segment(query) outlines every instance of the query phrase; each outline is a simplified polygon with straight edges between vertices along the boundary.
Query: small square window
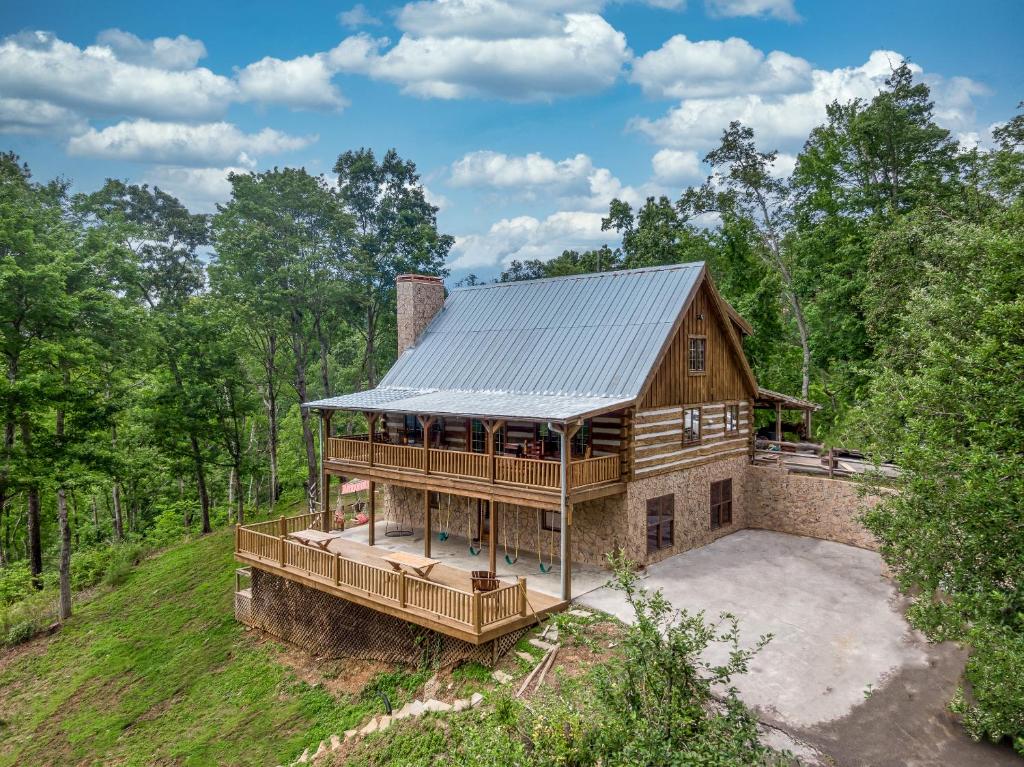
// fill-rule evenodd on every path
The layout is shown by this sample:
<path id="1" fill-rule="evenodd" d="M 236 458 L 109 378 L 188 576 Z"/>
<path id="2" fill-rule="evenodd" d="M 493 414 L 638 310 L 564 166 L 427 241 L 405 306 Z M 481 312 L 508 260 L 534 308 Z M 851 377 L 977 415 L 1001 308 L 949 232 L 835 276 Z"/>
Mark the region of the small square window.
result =
<path id="1" fill-rule="evenodd" d="M 732 478 L 712 482 L 710 486 L 710 526 L 712 530 L 717 529 L 724 525 L 732 524 Z"/>
<path id="2" fill-rule="evenodd" d="M 706 369 L 706 338 L 702 337 L 689 337 L 689 353 L 688 357 L 689 367 L 690 374 L 704 373 Z"/>
<path id="3" fill-rule="evenodd" d="M 699 407 L 683 409 L 683 429 L 682 442 L 684 445 L 689 444 L 699 443 L 701 439 L 701 410 Z"/>
<path id="4" fill-rule="evenodd" d="M 543 510 L 539 510 L 540 518 L 540 526 L 543 531 L 560 532 L 561 526 L 560 513 L 555 511 Z"/>
<path id="5" fill-rule="evenodd" d="M 739 430 L 739 404 L 728 404 L 725 408 L 725 430 L 727 434 L 736 434 Z"/>

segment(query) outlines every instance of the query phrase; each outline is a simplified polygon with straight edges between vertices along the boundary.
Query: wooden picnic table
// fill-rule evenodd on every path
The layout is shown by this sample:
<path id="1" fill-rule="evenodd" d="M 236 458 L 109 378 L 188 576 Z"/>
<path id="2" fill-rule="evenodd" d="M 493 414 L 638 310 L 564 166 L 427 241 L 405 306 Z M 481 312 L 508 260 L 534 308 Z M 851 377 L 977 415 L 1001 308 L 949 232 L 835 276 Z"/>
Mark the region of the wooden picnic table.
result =
<path id="1" fill-rule="evenodd" d="M 309 529 L 291 533 L 286 537 L 308 546 L 315 546 L 326 551 L 331 542 L 343 537 L 343 533 L 332 533 Z"/>
<path id="2" fill-rule="evenodd" d="M 441 561 L 411 553 L 403 552 L 393 552 L 383 558 L 395 571 L 400 571 L 405 567 L 409 569 L 421 578 L 428 579 L 430 572 Z"/>

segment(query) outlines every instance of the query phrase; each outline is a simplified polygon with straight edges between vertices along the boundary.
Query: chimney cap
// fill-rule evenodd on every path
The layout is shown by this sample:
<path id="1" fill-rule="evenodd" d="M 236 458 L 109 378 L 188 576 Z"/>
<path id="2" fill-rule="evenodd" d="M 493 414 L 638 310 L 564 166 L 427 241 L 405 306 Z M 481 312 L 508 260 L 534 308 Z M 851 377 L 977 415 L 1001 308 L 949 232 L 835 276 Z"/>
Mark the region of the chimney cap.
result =
<path id="1" fill-rule="evenodd" d="M 443 279 L 439 276 L 416 274 L 401 274 L 396 277 L 396 282 L 415 282 L 438 283 L 443 283 Z"/>

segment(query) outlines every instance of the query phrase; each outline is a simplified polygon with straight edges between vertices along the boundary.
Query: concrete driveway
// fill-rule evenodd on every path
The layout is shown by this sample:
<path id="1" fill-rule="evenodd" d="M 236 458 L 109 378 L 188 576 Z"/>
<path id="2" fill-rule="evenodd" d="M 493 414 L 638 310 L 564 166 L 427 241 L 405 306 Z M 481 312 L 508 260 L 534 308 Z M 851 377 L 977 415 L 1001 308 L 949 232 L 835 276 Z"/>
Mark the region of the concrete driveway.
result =
<path id="1" fill-rule="evenodd" d="M 763 721 L 813 748 L 806 756 L 809 762 L 838 765 L 1021 765 L 1010 749 L 971 742 L 945 708 L 962 671 L 965 654 L 952 644 L 931 645 L 903 619 L 904 604 L 891 582 L 882 576 L 882 559 L 873 552 L 835 543 L 765 531 L 744 530 L 650 567 L 645 582 L 648 588 L 660 588 L 677 608 L 706 611 L 711 618 L 726 610 L 738 616 L 745 645 L 767 632 L 776 637 L 755 660 L 749 674 L 737 681 L 743 699 L 758 711 Z M 629 609 L 619 593 L 603 587 L 578 598 L 580 603 L 629 619 Z"/>

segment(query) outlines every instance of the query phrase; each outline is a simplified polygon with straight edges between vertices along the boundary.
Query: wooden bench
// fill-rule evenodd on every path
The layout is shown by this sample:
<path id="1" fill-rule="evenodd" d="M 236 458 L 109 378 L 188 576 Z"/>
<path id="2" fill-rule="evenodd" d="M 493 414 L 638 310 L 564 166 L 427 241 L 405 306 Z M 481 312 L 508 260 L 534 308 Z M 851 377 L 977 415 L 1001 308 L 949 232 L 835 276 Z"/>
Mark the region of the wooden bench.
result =
<path id="1" fill-rule="evenodd" d="M 383 559 L 396 571 L 401 571 L 404 566 L 423 579 L 428 579 L 431 571 L 441 561 L 410 553 L 402 552 L 392 552 Z"/>
<path id="2" fill-rule="evenodd" d="M 332 541 L 343 537 L 342 533 L 327 533 L 317 530 L 308 529 L 291 533 L 286 537 L 308 546 L 315 546 L 326 551 L 329 545 Z"/>

